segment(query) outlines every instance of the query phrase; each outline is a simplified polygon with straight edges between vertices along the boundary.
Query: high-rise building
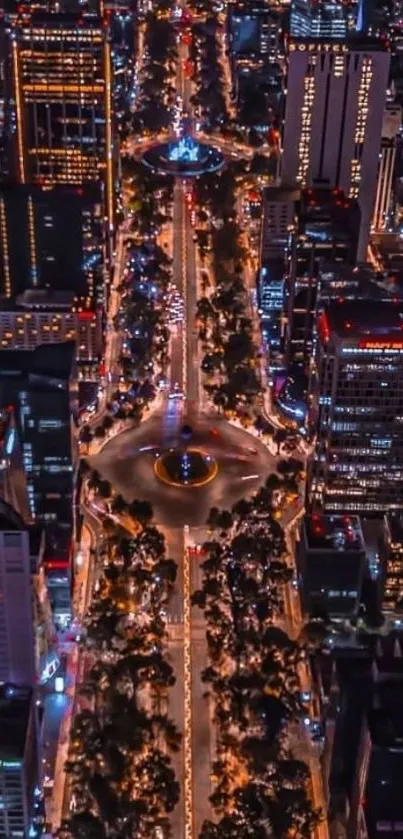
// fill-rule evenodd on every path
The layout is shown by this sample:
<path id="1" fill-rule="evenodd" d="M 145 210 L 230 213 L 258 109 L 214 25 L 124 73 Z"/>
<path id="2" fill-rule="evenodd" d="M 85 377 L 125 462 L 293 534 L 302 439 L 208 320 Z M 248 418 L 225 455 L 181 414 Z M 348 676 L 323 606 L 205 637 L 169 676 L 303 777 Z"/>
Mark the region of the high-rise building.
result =
<path id="1" fill-rule="evenodd" d="M 382 588 L 382 610 L 388 613 L 403 614 L 403 517 L 398 514 L 386 514 L 383 523 L 380 554 L 381 552 L 381 558 L 383 583 Z"/>
<path id="2" fill-rule="evenodd" d="M 267 187 L 263 192 L 263 210 L 261 228 L 261 238 L 260 259 L 263 264 L 272 257 L 277 258 L 283 254 L 288 242 L 290 234 L 295 228 L 297 207 L 301 197 L 301 191 L 297 189 L 287 189 L 280 187 Z"/>
<path id="3" fill-rule="evenodd" d="M 381 145 L 378 172 L 378 178 L 375 204 L 371 227 L 374 232 L 380 232 L 384 231 L 388 224 L 391 207 L 392 191 L 395 168 L 397 145 L 397 139 L 401 125 L 402 111 L 401 106 L 390 103 L 386 105 L 382 126 Z"/>
<path id="4" fill-rule="evenodd" d="M 76 13 L 80 12 L 82 15 L 93 14 L 103 14 L 104 6 L 103 0 L 3 0 L 4 8 L 7 16 L 20 14 L 24 12 L 30 14 L 37 11 L 56 14 L 63 13 Z"/>
<path id="5" fill-rule="evenodd" d="M 290 8 L 290 37 L 309 39 L 315 38 L 336 39 L 340 40 L 346 38 L 349 28 L 353 24 L 354 19 L 347 5 L 339 0 L 329 0 L 323 3 L 319 3 L 314 0 L 292 0 Z"/>
<path id="6" fill-rule="evenodd" d="M 326 306 L 318 319 L 315 356 L 311 371 L 308 427 L 316 439 L 309 467 L 307 499 L 310 508 L 318 508 L 329 513 L 356 513 L 375 515 L 403 509 L 403 305 L 396 302 L 355 300 L 342 302 L 335 301 Z"/>
<path id="7" fill-rule="evenodd" d="M 332 638 L 335 646 L 333 655 L 314 655 L 313 665 L 319 697 L 323 704 L 320 713 L 325 739 L 320 752 L 330 836 L 352 839 L 380 839 L 387 834 L 397 838 L 401 835 L 403 815 L 400 779 L 402 771 L 401 726 L 401 707 L 403 695 L 401 634 L 391 631 L 386 637 L 378 636 L 376 643 L 373 635 L 366 640 L 352 636 L 350 645 L 345 638 L 338 649 L 336 635 Z"/>
<path id="8" fill-rule="evenodd" d="M 279 52 L 282 34 L 280 13 L 275 8 L 271 8 L 265 3 L 260 0 L 255 0 L 251 3 L 240 2 L 228 4 L 227 13 L 227 27 L 230 56 L 242 59 L 276 59 Z"/>
<path id="9" fill-rule="evenodd" d="M 2 595 L 0 602 L 0 682 L 11 682 L 16 685 L 29 686 L 33 687 L 36 683 L 35 635 L 31 557 L 28 529 L 22 519 L 11 506 L 0 500 L 0 588 Z"/>
<path id="10" fill-rule="evenodd" d="M 21 184 L 32 183 L 48 187 L 63 184 L 80 187 L 89 183 L 103 183 L 105 191 L 105 213 L 111 234 L 114 227 L 114 171 L 112 81 L 112 63 L 108 29 L 101 18 L 77 14 L 26 14 L 22 11 L 14 22 L 11 34 L 16 116 L 17 170 Z"/>
<path id="11" fill-rule="evenodd" d="M 24 468 L 26 474 L 31 517 L 40 522 L 58 525 L 70 531 L 73 518 L 73 502 L 76 449 L 72 424 L 76 408 L 75 347 L 73 341 L 50 345 L 43 345 L 34 350 L 5 350 L 1 352 L 0 387 L 0 404 L 13 406 L 22 447 Z"/>
<path id="12" fill-rule="evenodd" d="M 268 350 L 269 360 L 269 368 L 271 372 L 283 367 L 283 347 L 284 289 L 286 274 L 288 270 L 287 254 L 296 222 L 296 215 L 301 194 L 300 190 L 277 187 L 267 187 L 263 192 L 263 210 L 261 224 L 260 251 L 260 265 L 257 284 L 258 292 L 259 313 L 261 317 L 262 333 Z"/>
<path id="13" fill-rule="evenodd" d="M 346 198 L 341 190 L 309 189 L 301 191 L 301 198 L 298 204 L 297 221 L 294 232 L 290 235 L 288 248 L 289 264 L 285 282 L 284 317 L 285 321 L 284 350 L 287 363 L 298 363 L 305 366 L 309 363 L 313 346 L 314 318 L 317 305 L 318 278 L 321 266 L 327 261 L 354 266 L 356 262 L 360 229 L 360 210 L 356 200 Z"/>
<path id="14" fill-rule="evenodd" d="M 13 406 L 9 405 L 0 409 L 0 498 L 12 507 L 26 523 L 30 521 L 31 516 L 29 507 L 27 487 L 23 465 L 22 452 Z"/>
<path id="15" fill-rule="evenodd" d="M 38 812 L 35 805 L 40 806 L 36 791 L 40 781 L 39 766 L 40 760 L 38 738 L 37 715 L 34 692 L 28 687 L 18 687 L 11 684 L 0 685 L 0 835 L 5 839 L 39 837 Z"/>
<path id="16" fill-rule="evenodd" d="M 361 221 L 358 260 L 365 261 L 376 192 L 378 160 L 381 139 L 382 123 L 388 80 L 390 57 L 383 41 L 357 36 L 346 41 L 291 40 L 289 44 L 289 59 L 281 177 L 284 185 L 326 189 L 340 188 L 348 198 L 358 199 L 361 212 Z"/>
<path id="17" fill-rule="evenodd" d="M 46 189 L 33 185 L 18 185 L 14 183 L 2 183 L 0 188 L 0 293 L 5 297 L 15 297 L 30 289 L 47 289 L 51 292 L 58 291 L 73 291 L 76 298 L 87 300 L 91 306 L 104 303 L 104 230 L 102 190 L 94 185 L 84 188 L 64 185 Z"/>
<path id="18" fill-rule="evenodd" d="M 402 724 L 401 710 L 403 697 L 403 663 L 401 646 L 397 641 L 398 655 L 392 656 L 380 655 L 375 661 L 372 668 L 373 686 L 362 722 L 360 739 L 354 776 L 355 780 L 348 825 L 348 837 L 365 836 L 369 839 L 382 839 L 385 833 L 395 837 L 400 837 L 403 831 L 403 804 L 400 779 L 403 773 Z"/>
<path id="19" fill-rule="evenodd" d="M 0 19 L 0 180 L 8 176 L 12 170 L 13 162 L 12 155 L 10 161 L 12 124 L 11 90 L 12 86 L 11 56 L 10 41 L 5 21 Z"/>

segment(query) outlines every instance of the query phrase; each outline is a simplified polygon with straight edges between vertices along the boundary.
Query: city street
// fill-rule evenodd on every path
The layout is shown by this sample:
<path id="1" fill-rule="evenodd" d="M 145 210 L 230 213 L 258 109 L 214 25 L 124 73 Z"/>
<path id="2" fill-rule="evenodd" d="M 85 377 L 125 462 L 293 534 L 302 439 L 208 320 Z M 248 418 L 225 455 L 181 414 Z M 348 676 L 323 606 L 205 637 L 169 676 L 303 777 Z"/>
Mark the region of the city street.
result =
<path id="1" fill-rule="evenodd" d="M 172 225 L 164 234 L 172 260 L 173 282 L 183 301 L 183 320 L 170 325 L 168 384 L 164 394 L 158 397 L 152 413 L 137 427 L 127 428 L 101 444 L 97 453 L 88 455 L 89 466 L 98 471 L 127 502 L 137 499 L 152 502 L 155 522 L 165 536 L 168 556 L 175 560 L 178 570 L 177 579 L 168 605 L 166 653 L 176 675 L 176 684 L 170 689 L 167 710 L 183 736 L 181 748 L 171 759 L 181 791 L 180 799 L 171 816 L 172 835 L 177 839 L 196 839 L 205 819 L 213 818 L 209 797 L 212 792 L 211 769 L 215 756 L 215 727 L 212 722 L 212 708 L 200 675 L 207 665 L 206 627 L 202 611 L 191 606 L 191 596 L 201 585 L 200 553 L 197 548 L 210 537 L 205 524 L 211 507 L 229 508 L 240 499 L 254 493 L 276 469 L 277 456 L 258 437 L 227 421 L 207 406 L 200 375 L 201 354 L 195 320 L 197 299 L 200 295 L 200 270 L 187 198 L 192 182 L 177 178 L 174 187 Z M 211 482 L 199 487 L 168 486 L 157 477 L 154 466 L 158 454 L 185 443 L 181 430 L 185 423 L 190 427 L 185 441 L 215 461 L 218 473 Z M 112 327 L 120 306 L 119 288 L 124 277 L 127 233 L 124 224 L 117 238 L 114 276 L 109 299 L 107 338 L 106 342 L 104 395 L 98 412 L 91 421 L 96 424 L 101 419 L 118 380 L 122 335 Z M 81 682 L 89 666 L 88 655 L 76 653 L 68 658 L 71 676 L 68 694 L 68 712 L 65 716 L 56 761 L 57 770 L 51 815 L 53 829 L 68 813 L 69 798 L 62 766 L 67 758 L 72 713 L 77 710 L 76 685 Z M 107 505 L 87 496 L 83 491 L 82 508 L 85 515 L 87 544 L 80 576 L 80 601 L 76 613 L 81 617 L 85 612 L 94 590 L 94 564 L 88 547 L 95 541 L 99 549 L 102 519 Z M 188 49 L 182 39 L 178 51 L 176 89 L 182 99 L 182 110 L 191 118 L 192 84 L 184 70 Z M 286 611 L 291 633 L 297 634 L 301 620 L 295 590 L 289 585 L 286 595 Z M 293 546 L 293 527 L 300 512 L 300 506 L 288 510 L 285 519 L 291 562 Z M 252 299 L 254 272 L 248 263 L 245 277 L 251 304 L 250 313 L 255 323 L 254 338 L 261 341 Z M 310 754 L 316 805 L 320 797 L 318 770 Z M 138 156 L 142 143 L 126 142 L 126 149 Z M 305 746 L 301 736 L 299 746 Z"/>

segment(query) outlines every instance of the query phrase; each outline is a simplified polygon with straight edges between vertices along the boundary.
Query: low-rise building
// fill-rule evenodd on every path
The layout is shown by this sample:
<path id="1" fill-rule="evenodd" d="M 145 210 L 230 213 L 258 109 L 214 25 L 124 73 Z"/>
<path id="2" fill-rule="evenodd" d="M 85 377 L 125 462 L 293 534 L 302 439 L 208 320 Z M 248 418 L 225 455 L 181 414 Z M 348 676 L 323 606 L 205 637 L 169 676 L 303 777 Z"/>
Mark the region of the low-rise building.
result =
<path id="1" fill-rule="evenodd" d="M 13 300 L 6 298 L 0 299 L 0 349 L 32 350 L 43 344 L 54 344 L 55 342 L 74 341 L 76 348 L 76 357 L 78 380 L 96 381 L 99 376 L 99 367 L 102 349 L 102 326 L 100 310 L 86 308 L 83 301 L 75 297 L 73 292 L 38 290 L 27 291 Z"/>

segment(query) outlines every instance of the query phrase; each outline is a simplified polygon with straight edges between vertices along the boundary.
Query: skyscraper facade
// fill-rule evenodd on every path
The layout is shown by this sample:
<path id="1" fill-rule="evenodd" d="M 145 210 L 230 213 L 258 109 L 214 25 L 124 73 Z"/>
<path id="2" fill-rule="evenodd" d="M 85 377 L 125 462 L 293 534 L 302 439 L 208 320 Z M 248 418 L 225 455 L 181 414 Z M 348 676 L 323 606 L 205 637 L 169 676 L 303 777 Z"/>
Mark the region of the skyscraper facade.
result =
<path id="1" fill-rule="evenodd" d="M 2 684 L 0 689 L 0 835 L 5 839 L 17 837 L 21 839 L 31 836 L 38 836 L 35 812 L 37 816 L 36 803 L 39 807 L 39 801 L 36 790 L 40 780 L 39 771 L 40 759 L 38 741 L 37 709 L 35 702 L 35 694 L 29 686 L 19 687 L 9 684 Z"/>
<path id="2" fill-rule="evenodd" d="M 361 223 L 358 258 L 365 261 L 376 192 L 378 163 L 384 107 L 389 72 L 390 56 L 382 41 L 359 36 L 343 41 L 291 41 L 289 45 L 289 60 L 282 162 L 282 181 L 284 185 L 298 185 L 304 187 L 341 188 L 347 197 L 358 199 L 361 212 Z"/>
<path id="3" fill-rule="evenodd" d="M 75 14 L 38 14 L 19 15 L 14 22 L 11 35 L 16 113 L 17 171 L 20 183 L 35 183 L 47 188 L 61 183 L 79 187 L 89 183 L 103 183 L 105 192 L 104 206 L 110 233 L 114 225 L 114 176 L 111 51 L 107 29 L 100 18 Z"/>
<path id="4" fill-rule="evenodd" d="M 309 507 L 331 513 L 359 513 L 369 515 L 380 515 L 388 511 L 400 511 L 403 507 L 403 306 L 396 302 L 359 300 L 351 302 L 332 301 L 319 316 L 316 352 L 311 374 L 308 425 L 311 432 L 316 434 L 314 450 L 309 467 L 307 497 Z"/>
<path id="5" fill-rule="evenodd" d="M 314 0 L 292 0 L 290 8 L 290 36 L 296 38 L 313 38 L 342 39 L 347 36 L 349 25 L 348 5 L 338 0 L 332 0 L 328 2 L 319 3 Z"/>
<path id="6" fill-rule="evenodd" d="M 75 446 L 72 424 L 72 416 L 75 409 L 75 347 L 73 341 L 49 346 L 44 345 L 34 350 L 5 350 L 1 352 L 0 393 L 1 404 L 13 404 L 23 455 L 23 462 L 26 475 L 31 516 L 37 521 L 49 524 L 56 524 L 70 531 L 73 520 L 73 502 L 75 459 Z"/>
<path id="7" fill-rule="evenodd" d="M 10 682 L 16 685 L 33 687 L 36 681 L 35 637 L 33 599 L 32 573 L 28 530 L 22 519 L 10 505 L 0 499 L 0 589 L 2 596 L 0 603 L 0 682 Z"/>
<path id="8" fill-rule="evenodd" d="M 371 228 L 375 232 L 382 232 L 387 226 L 391 209 L 392 190 L 395 168 L 397 145 L 397 140 L 401 124 L 402 111 L 401 106 L 392 103 L 388 103 L 385 109 L 382 126 L 381 146 L 379 160 L 376 196 Z"/>
<path id="9" fill-rule="evenodd" d="M 314 318 L 317 306 L 318 277 L 321 266 L 329 260 L 335 263 L 356 265 L 360 227 L 360 210 L 356 200 L 347 198 L 340 190 L 309 189 L 302 191 L 297 213 L 298 220 L 289 241 L 289 267 L 285 283 L 284 316 L 285 323 L 284 346 L 285 357 L 288 363 L 296 362 L 305 366 L 309 364 L 311 355 L 314 330 Z"/>
<path id="10" fill-rule="evenodd" d="M 9 182 L 0 184 L 0 292 L 3 297 L 14 297 L 28 290 L 46 289 L 50 292 L 59 291 L 71 291 L 82 304 L 89 306 L 101 305 L 104 301 L 104 229 L 102 189 L 94 184 L 84 188 L 60 185 L 47 189 L 31 184 L 18 185 Z"/>

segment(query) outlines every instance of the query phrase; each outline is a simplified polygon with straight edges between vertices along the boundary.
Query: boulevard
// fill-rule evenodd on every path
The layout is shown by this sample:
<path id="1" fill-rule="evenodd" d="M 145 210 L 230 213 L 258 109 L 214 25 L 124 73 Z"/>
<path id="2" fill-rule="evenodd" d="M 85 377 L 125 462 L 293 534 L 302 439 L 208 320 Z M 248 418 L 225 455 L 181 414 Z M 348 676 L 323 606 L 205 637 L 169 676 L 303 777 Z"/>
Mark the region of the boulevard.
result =
<path id="1" fill-rule="evenodd" d="M 177 575 L 166 609 L 166 636 L 164 642 L 167 660 L 173 669 L 175 679 L 159 712 L 167 713 L 182 736 L 181 744 L 170 758 L 180 790 L 179 800 L 170 816 L 170 828 L 175 839 L 197 839 L 206 820 L 215 820 L 210 798 L 214 790 L 213 765 L 217 758 L 217 725 L 213 698 L 201 676 L 209 664 L 206 634 L 208 628 L 203 610 L 192 604 L 192 596 L 201 589 L 203 582 L 201 545 L 213 537 L 206 524 L 211 508 L 231 509 L 238 501 L 252 497 L 275 471 L 280 457 L 259 436 L 228 420 L 208 399 L 202 383 L 201 364 L 203 357 L 197 319 L 197 302 L 202 295 L 202 274 L 205 268 L 200 259 L 188 199 L 192 189 L 192 179 L 176 177 L 173 189 L 172 218 L 158 236 L 171 261 L 172 283 L 183 302 L 182 317 L 169 328 L 169 363 L 165 384 L 138 423 L 127 423 L 85 453 L 88 466 L 112 487 L 113 494 L 128 504 L 136 499 L 152 504 L 153 522 L 165 539 L 166 555 L 176 563 Z M 91 423 L 94 427 L 105 415 L 121 375 L 120 362 L 124 333 L 116 327 L 116 319 L 122 307 L 121 290 L 124 285 L 128 246 L 131 237 L 125 220 L 118 234 L 108 316 L 104 393 Z M 109 503 L 96 499 L 84 480 L 80 505 L 93 547 L 94 561 L 86 561 L 82 586 L 86 601 L 79 604 L 78 612 L 85 626 L 85 613 L 90 602 L 96 603 L 100 558 L 105 548 L 104 522 L 106 517 L 134 535 L 138 529 L 123 516 L 112 514 Z M 69 754 L 70 728 L 73 717 L 85 707 L 77 691 L 92 665 L 91 655 L 81 650 L 75 653 L 69 713 L 64 725 L 56 761 L 58 773 L 55 784 L 51 813 L 53 829 L 74 810 L 70 787 L 62 768 Z M 155 466 L 156 458 L 171 449 L 185 450 L 187 445 L 213 459 L 217 469 L 213 479 L 203 486 L 169 486 L 157 477 Z M 179 36 L 175 86 L 188 120 L 194 124 L 191 100 L 195 88 L 184 70 L 189 48 Z M 307 734 L 297 729 L 297 745 L 307 758 L 311 772 L 315 807 L 322 805 L 317 755 L 306 747 Z M 301 618 L 294 589 L 288 584 L 285 594 L 285 615 L 282 622 L 293 638 L 299 633 Z M 282 511 L 282 522 L 290 552 L 294 546 L 294 527 L 303 509 L 300 498 Z M 253 266 L 249 260 L 244 271 L 255 344 L 261 343 L 257 312 L 253 308 Z M 125 152 L 140 158 L 145 143 L 129 139 L 125 144 Z M 321 822 L 315 830 L 319 839 L 328 837 Z M 161 138 L 147 139 L 148 146 Z M 266 412 L 271 410 L 265 393 Z M 144 41 L 143 26 L 140 33 L 140 44 Z M 220 149 L 225 153 L 227 144 L 224 140 Z M 260 360 L 258 367 L 262 377 L 263 364 Z M 153 703 L 148 696 L 145 707 Z"/>

